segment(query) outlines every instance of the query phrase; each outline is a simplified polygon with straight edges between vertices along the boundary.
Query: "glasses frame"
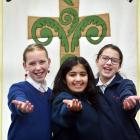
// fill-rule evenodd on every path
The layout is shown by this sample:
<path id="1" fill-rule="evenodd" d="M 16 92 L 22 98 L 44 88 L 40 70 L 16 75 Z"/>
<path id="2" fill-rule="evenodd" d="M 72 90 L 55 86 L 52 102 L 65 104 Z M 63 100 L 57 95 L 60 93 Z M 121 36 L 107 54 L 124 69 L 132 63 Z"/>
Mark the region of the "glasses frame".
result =
<path id="1" fill-rule="evenodd" d="M 106 55 L 100 55 L 99 59 L 104 63 L 106 63 L 110 60 L 112 61 L 110 62 L 114 65 L 116 65 L 120 63 L 120 59 L 118 58 L 110 57 Z"/>

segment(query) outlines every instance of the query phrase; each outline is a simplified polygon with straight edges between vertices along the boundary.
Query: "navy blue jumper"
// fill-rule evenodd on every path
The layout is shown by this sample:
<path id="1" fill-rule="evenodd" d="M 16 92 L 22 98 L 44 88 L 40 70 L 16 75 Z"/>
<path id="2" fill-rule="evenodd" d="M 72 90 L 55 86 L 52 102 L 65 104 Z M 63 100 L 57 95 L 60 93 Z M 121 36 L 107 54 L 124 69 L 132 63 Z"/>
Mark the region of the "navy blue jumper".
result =
<path id="1" fill-rule="evenodd" d="M 98 115 L 94 107 L 92 107 L 90 103 L 89 103 L 84 95 L 79 94 L 76 96 L 75 94 L 71 94 L 66 92 L 62 92 L 54 98 L 52 104 L 52 124 L 53 136 L 53 140 L 101 140 L 100 129 L 98 118 Z M 63 99 L 77 99 L 81 101 L 82 103 L 83 109 L 79 112 L 74 112 L 70 111 L 67 107 L 63 102 Z"/>
<path id="2" fill-rule="evenodd" d="M 103 135 L 103 140 L 140 140 L 140 130 L 138 125 L 135 119 L 136 114 L 139 108 L 139 104 L 133 109 L 129 111 L 125 111 L 123 108 L 122 103 L 123 101 L 126 97 L 136 95 L 136 89 L 134 84 L 131 80 L 125 79 L 122 78 L 120 74 L 116 74 L 116 76 L 113 80 L 107 87 L 104 92 L 104 94 L 103 94 L 100 89 L 99 100 L 99 104 L 100 108 L 98 110 L 100 122 L 102 137 Z M 98 78 L 97 81 L 98 83 Z"/>
<path id="3" fill-rule="evenodd" d="M 48 90 L 43 96 L 40 91 L 39 91 L 26 81 L 23 82 L 20 82 L 12 85 L 10 89 L 9 88 L 8 99 L 8 105 L 12 113 L 11 116 L 12 123 L 11 124 L 8 133 L 8 140 L 50 140 L 51 138 L 51 128 L 50 124 L 51 120 L 51 105 L 49 99 L 50 95 L 52 91 L 50 88 Z M 18 110 L 15 106 L 15 105 L 10 102 L 13 100 L 25 101 L 28 100 L 34 105 L 34 109 L 32 113 L 23 113 Z"/>

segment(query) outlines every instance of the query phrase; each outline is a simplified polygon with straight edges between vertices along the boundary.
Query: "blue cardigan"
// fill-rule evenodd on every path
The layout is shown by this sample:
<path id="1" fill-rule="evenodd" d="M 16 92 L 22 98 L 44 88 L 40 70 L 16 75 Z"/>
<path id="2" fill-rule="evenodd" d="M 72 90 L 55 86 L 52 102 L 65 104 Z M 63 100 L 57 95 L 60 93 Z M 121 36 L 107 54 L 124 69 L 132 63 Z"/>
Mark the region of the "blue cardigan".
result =
<path id="1" fill-rule="evenodd" d="M 98 115 L 94 107 L 93 108 L 87 100 L 85 96 L 77 96 L 73 94 L 73 95 L 69 93 L 65 92 L 62 92 L 54 98 L 52 104 L 52 124 L 53 136 L 53 140 L 101 140 L 100 129 L 98 118 Z M 72 99 L 75 98 L 81 100 L 83 107 L 83 109 L 79 112 L 75 112 L 69 111 L 65 104 L 63 103 L 63 99 Z"/>
<path id="2" fill-rule="evenodd" d="M 51 122 L 50 118 L 51 112 L 50 114 L 51 109 L 50 107 L 49 98 L 51 93 L 51 89 L 49 88 L 45 95 L 41 95 L 39 91 L 26 81 L 22 82 L 20 82 L 12 85 L 9 91 L 8 98 L 8 105 L 12 113 L 11 116 L 12 123 L 11 124 L 8 133 L 8 140 L 50 140 L 51 135 L 50 120 Z M 32 113 L 23 113 L 18 110 L 15 106 L 16 105 L 11 104 L 11 102 L 14 98 L 15 99 L 22 101 L 28 100 L 34 105 L 34 109 Z"/>
<path id="3" fill-rule="evenodd" d="M 130 80 L 126 79 L 124 79 L 118 74 L 117 74 L 113 81 L 109 84 L 105 90 L 104 95 L 100 90 L 99 99 L 99 103 L 100 107 L 98 110 L 100 122 L 102 137 L 103 135 L 103 140 L 140 140 L 140 130 L 138 125 L 135 119 L 135 116 L 139 108 L 139 105 L 138 105 L 133 109 L 130 111 L 125 111 L 122 106 L 122 101 L 127 97 L 132 95 L 136 95 L 136 91 L 134 83 Z M 97 81 L 98 83 L 98 78 Z"/>

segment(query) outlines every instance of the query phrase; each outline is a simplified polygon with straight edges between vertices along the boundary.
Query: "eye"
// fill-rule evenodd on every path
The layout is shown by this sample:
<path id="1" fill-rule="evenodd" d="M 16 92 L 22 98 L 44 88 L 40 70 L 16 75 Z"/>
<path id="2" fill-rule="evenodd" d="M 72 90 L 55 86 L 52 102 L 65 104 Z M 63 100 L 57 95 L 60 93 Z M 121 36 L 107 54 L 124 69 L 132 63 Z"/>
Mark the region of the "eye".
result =
<path id="1" fill-rule="evenodd" d="M 102 56 L 102 59 L 107 60 L 110 58 L 107 56 Z"/>
<path id="2" fill-rule="evenodd" d="M 80 76 L 84 77 L 88 75 L 87 74 L 86 72 L 82 72 L 81 74 L 80 72 Z"/>
<path id="3" fill-rule="evenodd" d="M 47 62 L 44 60 L 42 60 L 38 63 L 43 64 Z"/>
<path id="4" fill-rule="evenodd" d="M 35 66 L 37 64 L 34 62 L 30 62 L 29 65 L 31 66 Z"/>
<path id="5" fill-rule="evenodd" d="M 68 74 L 69 76 L 73 77 L 77 74 L 73 72 L 72 72 Z"/>
<path id="6" fill-rule="evenodd" d="M 120 60 L 116 58 L 112 58 L 112 63 L 116 63 L 115 64 L 119 63 Z"/>

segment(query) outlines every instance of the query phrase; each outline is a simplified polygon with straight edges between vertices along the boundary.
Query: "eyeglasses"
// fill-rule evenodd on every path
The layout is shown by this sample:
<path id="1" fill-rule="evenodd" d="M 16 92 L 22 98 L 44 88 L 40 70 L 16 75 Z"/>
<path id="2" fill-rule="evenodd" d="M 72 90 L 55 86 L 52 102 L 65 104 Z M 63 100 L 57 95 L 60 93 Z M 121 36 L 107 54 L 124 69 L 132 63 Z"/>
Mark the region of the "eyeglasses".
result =
<path id="1" fill-rule="evenodd" d="M 112 61 L 110 62 L 114 65 L 116 65 L 120 63 L 120 59 L 112 57 L 111 59 L 109 56 L 104 55 L 100 55 L 100 59 L 103 63 L 107 63 L 110 59 Z"/>

